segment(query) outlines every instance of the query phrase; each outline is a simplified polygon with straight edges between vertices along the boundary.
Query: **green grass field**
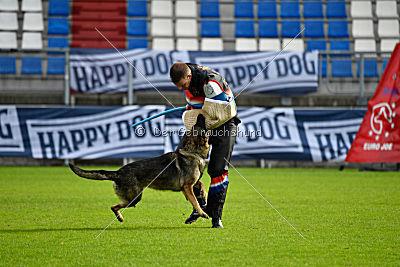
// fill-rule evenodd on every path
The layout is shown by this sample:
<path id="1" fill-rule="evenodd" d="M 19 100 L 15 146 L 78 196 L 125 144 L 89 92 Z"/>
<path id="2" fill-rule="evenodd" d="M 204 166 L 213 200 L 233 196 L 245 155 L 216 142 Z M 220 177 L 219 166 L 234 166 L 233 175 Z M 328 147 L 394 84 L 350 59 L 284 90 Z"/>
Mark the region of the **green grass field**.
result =
<path id="1" fill-rule="evenodd" d="M 5 266 L 28 265 L 92 265 L 115 266 L 172 265 L 224 265 L 229 266 L 252 265 L 314 265 L 331 266 L 400 265 L 400 172 L 359 172 L 353 169 L 346 169 L 341 172 L 335 169 L 273 169 L 237 168 L 307 239 L 301 238 L 246 182 L 234 169 L 230 170 L 230 184 L 223 217 L 224 229 L 210 229 L 211 221 L 203 219 L 191 225 L 185 225 L 184 220 L 192 210 L 182 193 L 146 189 L 142 200 L 136 208 L 130 208 L 124 211 L 125 223 L 115 222 L 96 239 L 97 235 L 115 218 L 109 207 L 118 202 L 110 181 L 92 181 L 77 177 L 66 167 L 0 167 L 0 244 L 1 248 L 0 263 Z M 209 176 L 205 175 L 202 180 L 209 185 Z M 111 171 L 117 167 L 108 167 Z"/>

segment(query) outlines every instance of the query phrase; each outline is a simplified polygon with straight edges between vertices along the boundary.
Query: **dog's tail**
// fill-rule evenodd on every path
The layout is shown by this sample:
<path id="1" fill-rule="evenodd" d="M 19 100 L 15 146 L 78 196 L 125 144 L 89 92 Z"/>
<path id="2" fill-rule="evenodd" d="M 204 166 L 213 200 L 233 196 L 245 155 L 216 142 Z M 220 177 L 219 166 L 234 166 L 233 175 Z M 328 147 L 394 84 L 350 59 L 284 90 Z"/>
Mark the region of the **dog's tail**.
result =
<path id="1" fill-rule="evenodd" d="M 115 181 L 117 178 L 117 172 L 115 171 L 95 170 L 85 170 L 81 169 L 76 166 L 72 164 L 69 164 L 70 167 L 73 172 L 79 176 L 85 178 L 95 180 L 111 180 Z"/>

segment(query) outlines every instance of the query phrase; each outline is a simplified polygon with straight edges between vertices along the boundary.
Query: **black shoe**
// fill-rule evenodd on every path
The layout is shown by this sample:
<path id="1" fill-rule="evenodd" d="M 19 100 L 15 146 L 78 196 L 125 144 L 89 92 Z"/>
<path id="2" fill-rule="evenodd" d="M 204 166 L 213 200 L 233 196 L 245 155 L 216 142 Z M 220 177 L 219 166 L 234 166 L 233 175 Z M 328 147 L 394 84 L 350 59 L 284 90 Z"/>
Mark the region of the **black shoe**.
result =
<path id="1" fill-rule="evenodd" d="M 212 228 L 224 228 L 220 219 L 218 218 L 213 218 L 212 221 Z"/>
<path id="2" fill-rule="evenodd" d="M 199 217 L 203 217 L 196 211 L 198 210 L 193 209 L 193 210 L 190 216 L 186 219 L 185 224 L 190 224 L 198 220 Z M 204 212 L 206 209 L 206 205 L 201 205 L 201 208 Z"/>
<path id="3" fill-rule="evenodd" d="M 190 216 L 186 219 L 185 224 L 190 224 L 196 221 L 197 221 L 197 220 L 200 216 L 200 215 L 194 208 L 193 211 Z"/>
<path id="4" fill-rule="evenodd" d="M 190 216 L 186 219 L 185 224 L 190 224 L 198 220 L 199 217 L 201 217 L 199 213 L 193 208 L 193 210 Z M 203 211 L 206 211 L 207 204 L 206 200 L 201 197 L 197 197 L 197 200 L 200 206 Z M 200 191 L 196 192 L 196 193 L 200 194 Z M 194 188 L 194 189 L 198 190 L 195 188 Z"/>

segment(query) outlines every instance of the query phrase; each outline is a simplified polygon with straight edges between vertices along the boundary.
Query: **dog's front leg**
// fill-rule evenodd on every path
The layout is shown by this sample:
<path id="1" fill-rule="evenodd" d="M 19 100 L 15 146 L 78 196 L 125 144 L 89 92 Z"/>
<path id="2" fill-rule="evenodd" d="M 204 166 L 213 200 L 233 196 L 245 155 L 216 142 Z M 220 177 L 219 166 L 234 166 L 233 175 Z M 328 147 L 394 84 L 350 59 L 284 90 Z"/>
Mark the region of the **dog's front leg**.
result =
<path id="1" fill-rule="evenodd" d="M 201 195 L 205 201 L 206 199 L 207 201 L 207 192 L 204 184 L 200 181 L 196 182 L 198 183 L 200 187 L 200 191 Z"/>
<path id="2" fill-rule="evenodd" d="M 193 189 L 193 185 L 184 185 L 182 190 L 187 200 L 190 201 L 194 208 L 199 214 L 200 216 L 208 219 L 209 217 L 202 209 L 199 204 L 194 194 Z"/>

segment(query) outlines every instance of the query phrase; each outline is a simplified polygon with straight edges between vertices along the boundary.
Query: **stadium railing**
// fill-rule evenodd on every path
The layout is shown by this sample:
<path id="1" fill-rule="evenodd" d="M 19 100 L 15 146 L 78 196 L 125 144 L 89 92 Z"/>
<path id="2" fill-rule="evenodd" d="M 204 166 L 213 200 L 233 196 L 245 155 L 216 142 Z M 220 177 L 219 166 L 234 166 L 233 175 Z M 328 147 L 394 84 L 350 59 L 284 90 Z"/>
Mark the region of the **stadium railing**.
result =
<path id="1" fill-rule="evenodd" d="M 387 61 L 390 56 L 390 52 L 383 52 L 375 51 L 365 52 L 343 51 L 319 51 L 319 84 L 318 91 L 325 89 L 329 94 L 336 95 L 358 95 L 357 105 L 365 105 L 368 94 L 372 95 L 372 90 L 366 90 L 366 82 L 371 83 L 374 91 L 382 73 Z M 26 92 L 37 89 L 47 89 L 45 88 L 31 88 L 29 85 L 24 88 L 19 88 L 13 87 L 13 83 L 6 83 L 6 79 L 23 80 L 36 80 L 56 79 L 59 81 L 63 80 L 63 86 L 58 83 L 56 90 L 64 90 L 64 104 L 69 105 L 74 104 L 74 94 L 70 95 L 69 62 L 70 48 L 61 49 L 57 48 L 46 48 L 44 49 L 0 49 L 0 58 L 5 62 L 10 62 L 14 64 L 9 70 L 5 65 L 0 66 L 0 78 L 2 86 L 1 90 L 9 90 L 9 91 L 22 89 Z M 41 65 L 44 66 L 43 70 L 28 72 L 22 71 L 23 58 L 31 58 L 36 57 L 41 59 Z M 124 103 L 130 105 L 136 103 L 134 83 L 131 79 L 128 83 L 129 87 L 124 97 Z M 53 71 L 48 69 L 49 65 L 53 58 L 65 58 L 64 69 L 63 73 L 58 71 Z M 348 88 L 336 89 L 331 85 L 335 83 L 344 84 L 348 83 L 355 84 L 359 84 L 359 86 L 351 86 L 349 91 Z M 339 73 L 335 72 L 336 65 L 342 67 L 347 65 L 348 69 L 341 68 Z M 57 59 L 58 69 L 63 61 Z M 376 70 L 365 69 L 366 64 Z M 127 76 L 132 78 L 132 66 L 130 66 L 130 75 Z M 23 74 L 24 72 L 29 74 Z"/>
<path id="2" fill-rule="evenodd" d="M 70 97 L 69 82 L 69 56 L 70 52 L 69 48 L 56 48 L 28 49 L 15 48 L 11 49 L 0 49 L 0 58 L 9 58 L 12 65 L 6 66 L 4 65 L 0 66 L 0 79 L 2 82 L 2 86 L 1 90 L 17 90 L 21 89 L 28 93 L 31 88 L 33 92 L 36 89 L 46 89 L 44 88 L 34 88 L 29 85 L 33 84 L 29 82 L 30 81 L 40 81 L 34 84 L 39 84 L 47 79 L 52 80 L 63 80 L 62 87 L 59 86 L 60 82 L 55 88 L 51 86 L 43 86 L 46 87 L 50 87 L 49 90 L 55 89 L 64 90 L 64 103 L 68 106 Z M 7 80 L 13 80 L 13 82 L 7 83 Z M 22 82 L 22 81 L 28 81 L 26 84 Z"/>
<path id="3" fill-rule="evenodd" d="M 341 95 L 353 94 L 357 91 L 351 90 L 334 90 L 331 85 L 336 79 L 342 82 L 350 81 L 350 82 L 359 82 L 357 105 L 364 105 L 367 103 L 366 88 L 366 79 L 374 81 L 378 83 L 382 75 L 383 75 L 386 64 L 392 52 L 365 51 L 367 52 L 342 51 L 319 51 L 318 59 L 319 63 L 319 89 L 324 85 L 330 94 Z M 343 68 L 343 64 L 338 66 L 340 73 L 335 73 L 335 63 L 341 61 L 347 65 L 349 69 Z M 375 64 L 368 64 L 371 62 Z"/>

